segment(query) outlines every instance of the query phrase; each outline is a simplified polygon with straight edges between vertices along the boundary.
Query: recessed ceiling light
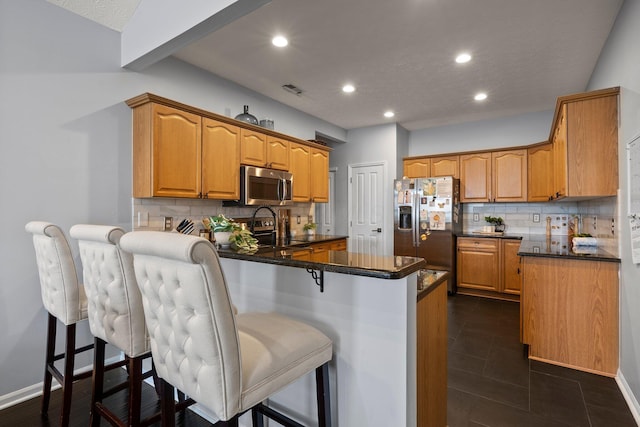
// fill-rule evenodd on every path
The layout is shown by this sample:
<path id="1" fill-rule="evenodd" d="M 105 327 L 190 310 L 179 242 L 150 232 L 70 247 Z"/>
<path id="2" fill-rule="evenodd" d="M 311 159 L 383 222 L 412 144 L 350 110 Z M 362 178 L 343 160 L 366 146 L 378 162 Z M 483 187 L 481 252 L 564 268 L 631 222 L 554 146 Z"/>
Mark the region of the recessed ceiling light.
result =
<path id="1" fill-rule="evenodd" d="M 351 93 L 355 91 L 355 87 L 354 86 L 350 84 L 347 84 L 343 86 L 342 90 L 346 93 Z"/>
<path id="2" fill-rule="evenodd" d="M 487 94 L 482 92 L 481 93 L 477 93 L 474 97 L 474 100 L 478 101 L 482 101 L 486 99 L 487 98 Z"/>
<path id="3" fill-rule="evenodd" d="M 456 62 L 459 63 L 465 63 L 470 61 L 472 57 L 471 56 L 470 54 L 466 53 L 460 53 L 455 59 Z"/>
<path id="4" fill-rule="evenodd" d="M 272 44 L 277 47 L 285 47 L 288 45 L 288 41 L 287 38 L 281 35 L 277 35 L 279 36 L 275 36 L 272 40 Z"/>
<path id="5" fill-rule="evenodd" d="M 395 115 L 393 111 L 388 111 L 384 112 L 384 117 L 389 118 L 394 117 L 394 115 Z"/>

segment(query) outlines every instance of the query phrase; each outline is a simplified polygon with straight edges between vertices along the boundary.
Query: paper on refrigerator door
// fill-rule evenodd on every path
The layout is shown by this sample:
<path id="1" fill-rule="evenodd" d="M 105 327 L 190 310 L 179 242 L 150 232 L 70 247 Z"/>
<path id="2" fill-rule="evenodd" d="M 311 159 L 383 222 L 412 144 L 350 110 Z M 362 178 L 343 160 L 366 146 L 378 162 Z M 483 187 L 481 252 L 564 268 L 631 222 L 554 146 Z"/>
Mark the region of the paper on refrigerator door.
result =
<path id="1" fill-rule="evenodd" d="M 429 211 L 429 224 L 431 230 L 446 230 L 446 211 Z"/>

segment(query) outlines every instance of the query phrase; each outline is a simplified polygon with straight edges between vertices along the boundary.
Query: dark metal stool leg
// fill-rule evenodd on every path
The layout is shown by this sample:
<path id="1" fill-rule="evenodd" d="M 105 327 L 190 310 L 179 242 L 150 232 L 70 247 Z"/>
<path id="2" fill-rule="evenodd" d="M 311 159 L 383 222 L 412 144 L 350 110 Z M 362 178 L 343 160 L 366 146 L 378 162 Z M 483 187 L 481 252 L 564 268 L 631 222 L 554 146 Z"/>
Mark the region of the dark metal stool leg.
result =
<path id="1" fill-rule="evenodd" d="M 46 348 L 44 381 L 43 382 L 43 392 L 41 406 L 41 415 L 47 415 L 50 399 L 52 380 L 53 377 L 49 366 L 53 366 L 55 354 L 55 346 L 57 326 L 57 318 L 49 313 L 48 314 L 47 341 Z"/>
<path id="2" fill-rule="evenodd" d="M 256 409 L 252 407 L 251 413 L 252 411 L 252 421 L 253 427 L 264 427 L 264 418 L 262 414 Z"/>
<path id="3" fill-rule="evenodd" d="M 97 403 L 101 403 L 103 398 L 104 386 L 105 362 L 105 342 L 98 338 L 94 338 L 94 368 L 92 382 L 92 393 L 90 415 L 90 425 L 93 427 L 100 427 L 100 414 L 97 408 Z"/>
<path id="4" fill-rule="evenodd" d="M 75 348 L 76 328 L 76 324 L 66 325 L 66 342 L 63 383 L 62 386 L 63 392 L 62 409 L 60 417 L 60 427 L 68 427 L 70 414 L 72 392 L 74 377 Z"/>
<path id="5" fill-rule="evenodd" d="M 317 406 L 318 408 L 318 423 L 319 427 L 331 427 L 331 420 L 329 380 L 328 362 L 316 369 Z"/>
<path id="6" fill-rule="evenodd" d="M 161 379 L 161 394 L 162 392 L 161 401 L 161 427 L 175 427 L 175 410 L 174 391 L 174 387 L 163 379 Z"/>

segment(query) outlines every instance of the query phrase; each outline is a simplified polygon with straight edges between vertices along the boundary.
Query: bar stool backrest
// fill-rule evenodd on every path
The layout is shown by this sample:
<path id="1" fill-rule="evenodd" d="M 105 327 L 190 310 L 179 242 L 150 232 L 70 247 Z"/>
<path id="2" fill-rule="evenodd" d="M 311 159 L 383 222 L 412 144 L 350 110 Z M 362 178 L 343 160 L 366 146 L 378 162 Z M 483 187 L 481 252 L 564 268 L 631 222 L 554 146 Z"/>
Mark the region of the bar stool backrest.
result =
<path id="1" fill-rule="evenodd" d="M 239 341 L 236 322 L 229 293 L 216 250 L 210 242 L 198 237 L 166 232 L 139 231 L 125 234 L 120 242 L 123 249 L 134 254 L 134 267 L 137 280 L 142 296 L 145 316 L 150 337 L 152 354 L 158 375 L 196 401 L 211 409 L 222 419 L 228 419 L 238 412 L 241 406 L 242 376 Z"/>
<path id="2" fill-rule="evenodd" d="M 33 221 L 26 224 L 25 231 L 32 233 L 41 288 L 41 293 L 43 304 L 46 310 L 66 325 L 70 325 L 86 318 L 86 301 L 84 289 L 79 283 L 72 253 L 68 241 L 60 228 L 52 223 L 41 221 Z"/>
<path id="3" fill-rule="evenodd" d="M 151 351 L 145 323 L 141 296 L 135 277 L 132 254 L 121 250 L 119 244 L 120 238 L 126 233 L 122 228 L 104 225 L 77 224 L 70 229 L 70 236 L 78 241 L 83 269 L 83 281 L 88 301 L 88 318 L 91 332 L 96 337 L 117 347 L 130 357 L 140 356 Z"/>

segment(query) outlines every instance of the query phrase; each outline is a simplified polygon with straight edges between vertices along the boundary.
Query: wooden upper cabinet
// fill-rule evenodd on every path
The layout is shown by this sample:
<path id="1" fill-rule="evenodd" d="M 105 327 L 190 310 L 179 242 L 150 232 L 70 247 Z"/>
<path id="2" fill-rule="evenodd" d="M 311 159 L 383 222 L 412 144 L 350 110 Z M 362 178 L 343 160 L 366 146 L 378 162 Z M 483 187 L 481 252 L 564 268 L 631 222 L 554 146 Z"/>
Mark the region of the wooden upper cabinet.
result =
<path id="1" fill-rule="evenodd" d="M 528 177 L 527 200 L 531 202 L 542 202 L 549 201 L 554 192 L 554 182 L 553 155 L 552 144 L 549 143 L 529 148 L 527 154 L 528 167 L 527 169 Z"/>
<path id="2" fill-rule="evenodd" d="M 430 174 L 429 176 L 433 177 L 448 176 L 452 176 L 455 178 L 459 178 L 459 155 L 449 156 L 431 157 L 430 160 L 431 165 L 430 168 Z"/>
<path id="3" fill-rule="evenodd" d="M 201 128 L 201 120 L 200 116 L 162 105 L 154 104 L 146 104 L 134 110 L 134 162 L 134 197 L 198 197 L 200 193 Z"/>
<path id="4" fill-rule="evenodd" d="M 473 153 L 475 154 L 460 155 L 460 168 L 461 190 L 461 202 L 489 202 L 491 197 L 491 153 Z"/>
<path id="5" fill-rule="evenodd" d="M 266 166 L 270 168 L 288 171 L 290 166 L 290 142 L 284 139 L 268 136 L 266 146 Z"/>
<path id="6" fill-rule="evenodd" d="M 266 157 L 267 149 L 267 138 L 265 134 L 248 129 L 243 128 L 241 131 L 241 158 L 240 160 L 241 164 L 261 167 L 265 167 L 267 164 L 267 155 Z"/>
<path id="7" fill-rule="evenodd" d="M 492 189 L 491 202 L 514 202 L 527 201 L 527 149 L 514 150 L 500 151 L 491 153 L 492 163 L 492 168 L 491 172 L 492 180 Z"/>
<path id="8" fill-rule="evenodd" d="M 315 148 L 311 148 L 310 153 L 310 179 L 311 201 L 317 203 L 326 203 L 329 199 L 328 177 L 329 161 L 329 155 L 328 151 L 322 150 Z"/>
<path id="9" fill-rule="evenodd" d="M 618 135 L 617 131 L 618 119 L 618 100 L 617 92 L 613 95 L 569 103 L 567 107 L 567 180 L 568 184 L 567 195 L 571 197 L 616 196 L 618 187 Z"/>
<path id="10" fill-rule="evenodd" d="M 311 200 L 310 165 L 310 147 L 302 144 L 291 142 L 290 149 L 290 167 L 289 171 L 293 174 L 293 202 L 307 202 Z"/>
<path id="11" fill-rule="evenodd" d="M 202 129 L 202 197 L 227 200 L 237 200 L 240 196 L 240 181 L 239 176 L 240 154 L 240 128 L 232 125 L 207 118 L 203 118 Z"/>
<path id="12" fill-rule="evenodd" d="M 429 177 L 431 173 L 430 164 L 430 158 L 416 158 L 414 159 L 405 159 L 403 162 L 403 177 L 412 178 L 416 178 Z"/>
<path id="13" fill-rule="evenodd" d="M 567 197 L 567 184 L 568 180 L 567 167 L 567 107 L 565 103 L 561 108 L 559 113 L 557 122 L 553 132 L 552 143 L 554 187 L 552 194 L 552 198 Z"/>

